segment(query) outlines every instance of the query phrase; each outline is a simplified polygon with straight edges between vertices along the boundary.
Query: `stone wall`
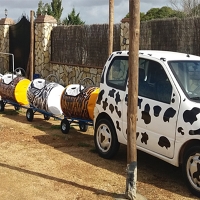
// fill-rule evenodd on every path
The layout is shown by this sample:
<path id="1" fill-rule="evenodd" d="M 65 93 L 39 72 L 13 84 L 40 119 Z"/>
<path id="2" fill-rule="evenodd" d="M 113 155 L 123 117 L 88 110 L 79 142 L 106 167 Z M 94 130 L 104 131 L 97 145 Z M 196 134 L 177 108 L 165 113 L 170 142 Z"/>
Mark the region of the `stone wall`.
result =
<path id="1" fill-rule="evenodd" d="M 81 66 L 75 66 L 77 65 L 72 66 L 61 64 L 51 63 L 50 68 L 49 74 L 52 74 L 58 77 L 59 83 L 64 86 L 75 83 L 80 83 L 80 81 L 86 77 L 88 77 L 92 79 L 96 86 L 99 86 L 101 76 L 102 68 L 96 68 Z"/>

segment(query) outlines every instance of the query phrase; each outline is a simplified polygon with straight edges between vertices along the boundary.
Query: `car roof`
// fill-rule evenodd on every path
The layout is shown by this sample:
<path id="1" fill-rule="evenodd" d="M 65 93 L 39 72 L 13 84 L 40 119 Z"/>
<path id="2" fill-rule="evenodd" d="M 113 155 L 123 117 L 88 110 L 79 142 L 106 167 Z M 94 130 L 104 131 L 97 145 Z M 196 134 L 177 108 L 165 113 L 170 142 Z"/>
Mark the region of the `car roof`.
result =
<path id="1" fill-rule="evenodd" d="M 200 60 L 200 57 L 195 55 L 184 53 L 169 51 L 153 50 L 139 50 L 139 53 L 140 57 L 145 56 L 150 56 L 150 57 L 165 61 L 176 60 Z M 117 51 L 119 52 L 114 52 L 115 54 L 119 54 L 123 56 L 127 56 L 129 53 L 129 51 Z"/>

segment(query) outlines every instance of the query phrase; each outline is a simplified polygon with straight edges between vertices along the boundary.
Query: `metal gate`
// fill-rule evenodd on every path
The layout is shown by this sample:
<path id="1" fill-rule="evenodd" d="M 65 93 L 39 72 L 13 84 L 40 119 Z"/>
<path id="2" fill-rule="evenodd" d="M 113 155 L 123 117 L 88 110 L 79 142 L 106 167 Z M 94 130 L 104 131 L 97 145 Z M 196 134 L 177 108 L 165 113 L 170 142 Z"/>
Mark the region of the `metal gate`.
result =
<path id="1" fill-rule="evenodd" d="M 30 23 L 26 18 L 24 15 L 21 19 L 17 24 L 10 26 L 9 31 L 9 53 L 15 54 L 14 55 L 14 69 L 18 68 L 22 68 L 26 71 L 28 63 L 30 50 Z M 12 73 L 13 67 L 11 58 L 10 56 L 9 65 L 9 71 L 11 71 Z"/>

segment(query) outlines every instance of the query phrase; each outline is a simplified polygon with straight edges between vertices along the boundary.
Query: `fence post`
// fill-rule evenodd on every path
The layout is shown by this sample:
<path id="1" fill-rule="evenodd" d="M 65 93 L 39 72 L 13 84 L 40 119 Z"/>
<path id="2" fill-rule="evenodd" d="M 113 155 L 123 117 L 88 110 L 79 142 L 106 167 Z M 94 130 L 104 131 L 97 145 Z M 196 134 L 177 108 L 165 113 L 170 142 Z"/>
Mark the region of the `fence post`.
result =
<path id="1" fill-rule="evenodd" d="M 109 35 L 108 50 L 108 56 L 110 56 L 110 55 L 113 51 L 113 31 L 114 27 L 113 29 L 114 23 L 114 0 L 109 0 Z"/>

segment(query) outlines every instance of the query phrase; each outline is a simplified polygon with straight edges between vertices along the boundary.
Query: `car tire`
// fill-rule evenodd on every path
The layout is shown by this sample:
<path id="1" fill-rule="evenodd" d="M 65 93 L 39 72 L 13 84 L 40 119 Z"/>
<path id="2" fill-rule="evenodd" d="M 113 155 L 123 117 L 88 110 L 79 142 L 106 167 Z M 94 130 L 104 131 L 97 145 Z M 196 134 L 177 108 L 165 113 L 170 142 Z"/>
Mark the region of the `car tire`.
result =
<path id="1" fill-rule="evenodd" d="M 26 117 L 29 122 L 33 121 L 34 114 L 32 109 L 30 108 L 28 108 L 26 112 Z"/>
<path id="2" fill-rule="evenodd" d="M 70 124 L 68 120 L 67 119 L 63 119 L 61 122 L 61 129 L 62 133 L 67 134 L 69 132 L 70 128 Z"/>
<path id="3" fill-rule="evenodd" d="M 88 130 L 88 125 L 84 122 L 79 122 L 79 125 L 80 131 L 85 132 Z"/>
<path id="4" fill-rule="evenodd" d="M 184 155 L 183 160 L 183 164 L 182 168 L 183 172 L 183 176 L 186 183 L 191 192 L 192 193 L 197 196 L 200 197 L 200 177 L 200 148 L 199 146 L 195 146 L 188 149 Z"/>
<path id="5" fill-rule="evenodd" d="M 110 159 L 116 155 L 119 149 L 120 145 L 118 141 L 115 128 L 113 124 L 110 120 L 106 119 L 101 119 L 96 123 L 95 127 L 94 140 L 95 146 L 97 151 L 100 156 L 106 159 Z"/>
<path id="6" fill-rule="evenodd" d="M 3 112 L 4 110 L 5 105 L 3 101 L 4 100 L 0 100 L 0 111 Z"/>

